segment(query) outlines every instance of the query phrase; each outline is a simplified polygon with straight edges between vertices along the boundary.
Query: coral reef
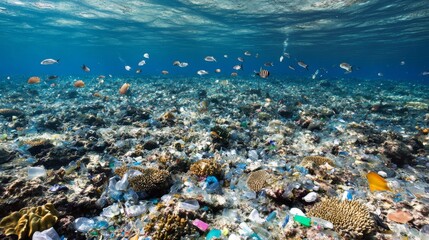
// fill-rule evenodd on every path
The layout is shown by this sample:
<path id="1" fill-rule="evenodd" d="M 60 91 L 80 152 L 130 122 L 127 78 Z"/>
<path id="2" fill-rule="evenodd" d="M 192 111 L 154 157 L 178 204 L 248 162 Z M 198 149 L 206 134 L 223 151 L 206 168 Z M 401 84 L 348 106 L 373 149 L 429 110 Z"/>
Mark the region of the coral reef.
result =
<path id="1" fill-rule="evenodd" d="M 201 177 L 214 176 L 219 176 L 221 173 L 221 165 L 218 163 L 213 159 L 203 159 L 193 163 L 190 167 L 190 171 L 191 173 Z"/>
<path id="2" fill-rule="evenodd" d="M 145 232 L 150 233 L 153 240 L 166 240 L 181 239 L 185 236 L 196 232 L 196 228 L 190 223 L 194 216 L 190 216 L 191 212 L 176 212 L 169 209 L 165 209 L 159 216 L 153 217 L 150 221 L 145 227 Z"/>
<path id="3" fill-rule="evenodd" d="M 214 126 L 216 127 L 211 128 L 210 133 L 212 140 L 213 144 L 215 145 L 215 149 L 219 149 L 222 147 L 228 147 L 229 145 L 230 132 L 225 128 L 218 126 Z"/>
<path id="4" fill-rule="evenodd" d="M 58 219 L 59 214 L 51 203 L 48 203 L 43 206 L 34 207 L 28 208 L 24 208 L 17 212 L 14 212 L 0 221 L 0 228 L 2 228 L 6 236 L 13 235 L 17 235 L 19 239 L 30 239 L 34 233 L 33 232 L 46 230 L 54 225 Z"/>
<path id="5" fill-rule="evenodd" d="M 323 165 L 327 163 L 332 166 L 335 166 L 334 162 L 329 158 L 321 156 L 307 156 L 302 160 L 301 165 L 308 168 L 312 168 L 317 167 L 321 165 Z"/>
<path id="6" fill-rule="evenodd" d="M 332 222 L 336 231 L 344 237 L 348 239 L 361 239 L 367 237 L 372 234 L 375 229 L 375 224 L 368 209 L 364 205 L 357 201 L 344 201 L 334 198 L 326 198 L 312 207 L 307 213 L 308 216 L 313 217 L 318 217 Z"/>
<path id="7" fill-rule="evenodd" d="M 270 176 L 270 174 L 264 170 L 257 170 L 259 171 L 252 172 L 248 177 L 246 183 L 248 187 L 252 190 L 256 192 L 260 191 L 261 189 L 265 187 Z"/>
<path id="8" fill-rule="evenodd" d="M 152 168 L 132 167 L 122 166 L 114 170 L 116 174 L 122 177 L 128 170 L 133 169 L 138 171 L 142 173 L 142 174 L 135 176 L 129 178 L 128 180 L 130 184 L 131 188 L 137 192 L 146 192 L 151 195 L 155 194 L 158 195 L 163 193 L 168 189 L 171 184 L 171 177 L 169 172 L 165 170 L 161 170 Z"/>
<path id="9" fill-rule="evenodd" d="M 6 118 L 10 118 L 14 116 L 23 116 L 24 114 L 25 113 L 19 110 L 14 109 L 2 108 L 4 109 L 0 109 L 0 116 L 2 116 Z"/>

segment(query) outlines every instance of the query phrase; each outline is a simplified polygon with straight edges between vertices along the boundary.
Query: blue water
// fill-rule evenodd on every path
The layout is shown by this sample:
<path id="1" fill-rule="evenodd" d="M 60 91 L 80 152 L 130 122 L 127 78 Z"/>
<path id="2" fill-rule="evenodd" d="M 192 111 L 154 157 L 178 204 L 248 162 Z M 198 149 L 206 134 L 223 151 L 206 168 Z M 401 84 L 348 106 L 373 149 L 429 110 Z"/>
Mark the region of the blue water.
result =
<path id="1" fill-rule="evenodd" d="M 190 0 L 112 1 L 33 1 L 5 0 L 0 3 L 0 75 L 3 80 L 6 76 L 53 75 L 99 75 L 134 76 L 138 63 L 146 52 L 151 54 L 140 75 L 159 75 L 162 70 L 168 70 L 171 75 L 196 76 L 196 71 L 204 68 L 213 77 L 215 68 L 220 68 L 226 77 L 233 71 L 232 67 L 238 63 L 237 56 L 245 57 L 244 71 L 238 73 L 243 76 L 250 76 L 268 61 L 274 62 L 274 66 L 269 68 L 272 78 L 292 77 L 297 76 L 311 79 L 312 74 L 320 67 L 328 71 L 316 77 L 382 79 L 429 82 L 429 75 L 423 76 L 422 72 L 429 71 L 429 5 L 427 0 L 369 0 L 279 0 L 275 1 L 261 0 L 234 1 Z M 346 62 L 358 69 L 348 75 L 339 66 L 340 62 Z M 46 58 L 60 59 L 60 64 L 44 66 L 39 63 Z M 172 65 L 175 60 L 189 62 L 189 68 L 179 68 Z M 218 59 L 216 63 L 203 61 L 208 54 Z M 303 61 L 309 65 L 308 71 L 298 66 L 296 61 Z M 292 57 L 279 63 L 279 57 L 286 52 Z M 82 63 L 92 68 L 89 74 L 81 70 Z M 244 51 L 251 51 L 252 57 L 244 56 Z M 124 69 L 125 65 L 132 66 L 131 72 Z M 257 52 L 260 58 L 254 58 Z M 289 65 L 297 70 L 290 70 Z"/>

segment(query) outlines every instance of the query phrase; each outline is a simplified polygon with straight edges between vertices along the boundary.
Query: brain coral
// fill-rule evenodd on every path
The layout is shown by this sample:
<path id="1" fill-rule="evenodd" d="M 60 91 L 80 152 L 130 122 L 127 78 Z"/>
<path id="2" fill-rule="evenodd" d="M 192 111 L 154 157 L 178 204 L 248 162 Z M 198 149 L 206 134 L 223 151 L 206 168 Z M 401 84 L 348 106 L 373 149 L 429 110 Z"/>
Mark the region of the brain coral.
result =
<path id="1" fill-rule="evenodd" d="M 369 236 L 375 230 L 375 224 L 368 210 L 364 205 L 357 201 L 344 201 L 334 198 L 327 198 L 316 204 L 308 211 L 307 215 L 311 217 L 318 217 L 329 221 L 333 223 L 335 230 L 347 239 L 361 239 Z"/>
<path id="2" fill-rule="evenodd" d="M 260 191 L 261 189 L 265 187 L 266 184 L 268 179 L 270 178 L 270 174 L 264 170 L 257 170 L 259 171 L 252 172 L 248 177 L 247 182 L 246 182 L 248 187 L 252 190 L 256 192 Z"/>
<path id="3" fill-rule="evenodd" d="M 203 159 L 193 163 L 190 167 L 190 171 L 191 173 L 201 177 L 214 176 L 219 176 L 221 173 L 221 165 L 217 163 L 214 159 Z"/>
<path id="4" fill-rule="evenodd" d="M 55 224 L 58 219 L 59 214 L 51 203 L 48 203 L 43 206 L 34 207 L 21 209 L 19 212 L 14 212 L 7 216 L 3 218 L 0 222 L 0 227 L 3 231 L 6 236 L 13 235 L 17 235 L 19 239 L 31 239 L 32 235 L 37 231 L 42 231 L 51 228 Z"/>

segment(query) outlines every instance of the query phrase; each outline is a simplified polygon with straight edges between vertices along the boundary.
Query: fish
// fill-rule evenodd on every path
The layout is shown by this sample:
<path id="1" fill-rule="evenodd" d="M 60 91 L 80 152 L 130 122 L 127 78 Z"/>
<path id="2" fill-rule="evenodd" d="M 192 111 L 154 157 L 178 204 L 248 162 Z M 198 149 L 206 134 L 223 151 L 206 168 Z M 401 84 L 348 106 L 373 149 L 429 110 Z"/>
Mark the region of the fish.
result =
<path id="1" fill-rule="evenodd" d="M 353 70 L 351 65 L 347 63 L 344 62 L 342 63 L 338 66 L 341 66 L 339 67 L 347 71 L 348 72 L 352 72 L 352 70 Z"/>
<path id="2" fill-rule="evenodd" d="M 138 74 L 140 74 L 142 70 L 141 69 L 137 69 L 136 72 Z"/>
<path id="3" fill-rule="evenodd" d="M 179 67 L 184 68 L 182 67 L 187 67 L 188 65 L 188 63 L 186 62 L 181 62 L 179 65 Z"/>
<path id="4" fill-rule="evenodd" d="M 282 62 L 284 58 L 284 56 L 280 56 L 279 61 Z"/>
<path id="5" fill-rule="evenodd" d="M 295 68 L 289 65 L 288 68 L 292 70 L 295 70 Z"/>
<path id="6" fill-rule="evenodd" d="M 141 60 L 138 64 L 138 66 L 142 66 L 146 64 L 145 60 Z"/>
<path id="7" fill-rule="evenodd" d="M 405 61 L 401 61 L 400 64 L 401 65 L 405 65 Z"/>
<path id="8" fill-rule="evenodd" d="M 100 75 L 96 78 L 100 79 L 104 79 L 107 78 L 103 75 Z"/>
<path id="9" fill-rule="evenodd" d="M 128 83 L 124 83 L 119 90 L 119 94 L 122 95 L 126 94 L 128 91 L 130 87 L 130 84 Z"/>
<path id="10" fill-rule="evenodd" d="M 239 65 L 235 65 L 233 68 L 233 69 L 238 71 L 239 70 L 243 70 L 243 65 L 241 64 Z"/>
<path id="11" fill-rule="evenodd" d="M 40 64 L 43 65 L 49 65 L 57 63 L 59 63 L 60 59 L 54 60 L 56 59 L 46 59 L 42 60 Z"/>
<path id="12" fill-rule="evenodd" d="M 387 181 L 377 173 L 371 171 L 366 175 L 369 185 L 370 190 L 371 192 L 376 191 L 392 191 L 389 187 Z"/>
<path id="13" fill-rule="evenodd" d="M 170 73 L 166 70 L 164 70 L 160 72 L 164 75 L 166 75 Z"/>
<path id="14" fill-rule="evenodd" d="M 83 67 L 81 67 L 83 71 L 88 72 L 90 72 L 90 68 L 88 66 L 84 65 L 81 66 Z"/>
<path id="15" fill-rule="evenodd" d="M 85 83 L 81 80 L 76 80 L 78 81 L 75 81 L 73 85 L 75 85 L 73 86 L 77 88 L 81 88 L 85 87 Z"/>
<path id="16" fill-rule="evenodd" d="M 262 78 L 266 78 L 270 75 L 269 71 L 264 69 L 260 68 L 260 71 L 258 72 L 255 71 L 255 75 L 256 75 Z"/>
<path id="17" fill-rule="evenodd" d="M 179 66 L 180 65 L 180 61 L 177 60 L 173 62 L 173 66 Z"/>
<path id="18" fill-rule="evenodd" d="M 429 71 L 425 71 L 421 74 L 424 76 L 429 75 Z"/>
<path id="19" fill-rule="evenodd" d="M 27 82 L 29 83 L 27 84 L 37 84 L 41 82 L 41 81 L 40 77 L 34 76 L 32 77 L 30 77 Z"/>
<path id="20" fill-rule="evenodd" d="M 145 53 L 143 56 L 144 58 L 149 59 L 149 53 Z"/>
<path id="21" fill-rule="evenodd" d="M 226 54 L 225 53 L 224 58 L 228 58 L 228 55 Z"/>
<path id="22" fill-rule="evenodd" d="M 210 62 L 216 62 L 216 59 L 212 56 L 206 56 L 204 59 L 205 61 Z"/>
<path id="23" fill-rule="evenodd" d="M 249 51 L 245 51 L 244 54 L 244 55 L 249 56 L 251 56 L 251 53 Z"/>
<path id="24" fill-rule="evenodd" d="M 301 67 L 306 69 L 307 71 L 308 69 L 308 65 L 302 61 L 298 61 L 297 64 Z"/>
<path id="25" fill-rule="evenodd" d="M 208 74 L 208 72 L 204 70 L 200 70 L 196 72 L 198 73 L 197 74 L 201 76 Z"/>
<path id="26" fill-rule="evenodd" d="M 319 70 L 318 68 L 312 76 L 313 81 L 317 76 L 319 74 Z"/>
<path id="27" fill-rule="evenodd" d="M 131 67 L 127 65 L 128 66 L 123 67 L 126 69 L 124 70 L 130 71 L 131 69 Z"/>
<path id="28" fill-rule="evenodd" d="M 265 65 L 263 66 L 270 67 L 274 66 L 273 62 L 267 62 L 263 64 Z"/>
<path id="29" fill-rule="evenodd" d="M 238 57 L 237 60 L 241 62 L 244 62 L 244 59 L 242 57 Z"/>
<path id="30" fill-rule="evenodd" d="M 216 74 L 217 73 L 220 73 L 221 71 L 221 69 L 215 69 Z"/>
<path id="31" fill-rule="evenodd" d="M 283 56 L 288 57 L 286 58 L 290 58 L 290 54 L 285 52 L 284 54 L 283 52 Z"/>
<path id="32" fill-rule="evenodd" d="M 232 71 L 231 76 L 234 77 L 238 76 L 238 73 L 234 72 L 233 73 Z"/>
<path id="33" fill-rule="evenodd" d="M 379 77 L 383 77 L 384 75 L 384 74 L 380 72 L 377 74 Z"/>
<path id="34" fill-rule="evenodd" d="M 53 80 L 58 78 L 58 76 L 56 75 L 52 75 L 48 77 L 48 80 Z"/>

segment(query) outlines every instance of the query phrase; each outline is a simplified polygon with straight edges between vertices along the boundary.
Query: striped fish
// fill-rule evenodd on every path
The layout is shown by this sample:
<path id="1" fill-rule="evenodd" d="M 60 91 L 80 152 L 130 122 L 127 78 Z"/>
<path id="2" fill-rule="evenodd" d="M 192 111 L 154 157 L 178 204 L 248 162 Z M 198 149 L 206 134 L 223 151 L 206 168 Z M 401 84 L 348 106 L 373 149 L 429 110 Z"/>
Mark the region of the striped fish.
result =
<path id="1" fill-rule="evenodd" d="M 258 72 L 255 71 L 255 75 L 256 75 L 262 78 L 266 78 L 270 75 L 269 71 L 264 69 L 260 68 L 260 71 Z"/>

